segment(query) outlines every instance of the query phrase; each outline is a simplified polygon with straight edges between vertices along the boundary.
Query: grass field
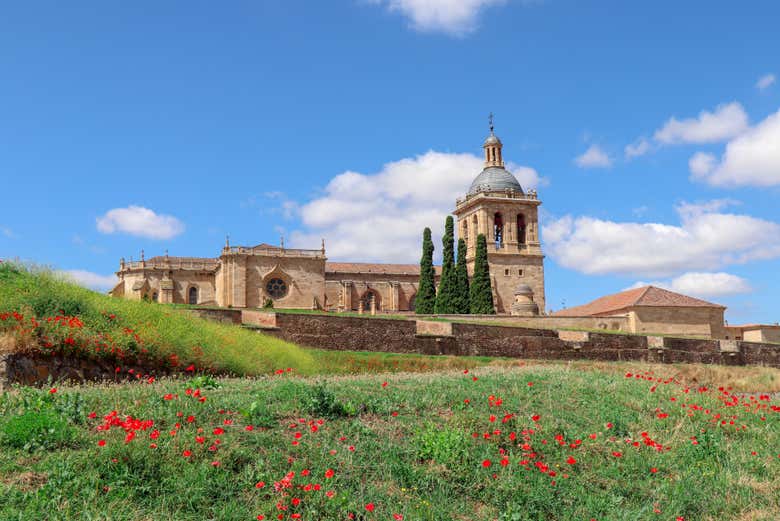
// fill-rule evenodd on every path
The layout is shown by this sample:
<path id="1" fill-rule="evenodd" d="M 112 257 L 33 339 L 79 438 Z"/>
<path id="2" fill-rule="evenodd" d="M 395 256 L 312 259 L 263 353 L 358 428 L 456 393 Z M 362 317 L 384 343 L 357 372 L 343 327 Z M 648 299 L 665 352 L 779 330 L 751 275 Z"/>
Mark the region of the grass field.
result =
<path id="1" fill-rule="evenodd" d="M 452 365 L 448 371 L 302 378 L 292 373 L 249 379 L 165 379 L 152 383 L 17 390 L 0 396 L 0 519 L 225 520 L 284 519 L 329 520 L 679 520 L 780 520 L 780 417 L 776 394 L 780 387 L 780 371 L 764 368 L 497 361 L 498 365 L 467 370 L 456 365 L 485 362 L 438 358 Z M 374 366 L 355 361 L 365 371 L 400 367 L 410 358 L 336 352 L 337 357 L 374 359 Z"/>

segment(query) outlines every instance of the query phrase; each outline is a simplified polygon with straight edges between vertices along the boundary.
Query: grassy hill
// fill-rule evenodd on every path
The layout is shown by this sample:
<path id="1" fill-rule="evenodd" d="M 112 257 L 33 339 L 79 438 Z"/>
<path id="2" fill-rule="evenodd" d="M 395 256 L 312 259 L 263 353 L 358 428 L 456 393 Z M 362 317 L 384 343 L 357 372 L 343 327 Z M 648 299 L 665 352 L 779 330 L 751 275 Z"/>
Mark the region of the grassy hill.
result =
<path id="1" fill-rule="evenodd" d="M 303 374 L 313 371 L 316 366 L 310 354 L 292 344 L 254 332 L 197 318 L 170 306 L 112 298 L 75 285 L 49 271 L 2 262 L 0 266 L 0 350 L 28 350 L 110 360 L 118 365 L 136 363 L 149 367 L 185 369 L 190 366 L 196 371 L 245 375 L 255 375 L 293 367 Z"/>
<path id="2" fill-rule="evenodd" d="M 760 391 L 778 388 L 779 371 L 766 368 L 724 368 L 597 364 L 524 365 L 517 366 L 438 373 L 301 378 L 285 374 L 254 379 L 174 380 L 106 386 L 60 387 L 55 391 L 22 389 L 0 398 L 0 519 L 55 519 L 170 520 L 291 520 L 599 520 L 780 520 L 780 408 L 775 397 Z"/>

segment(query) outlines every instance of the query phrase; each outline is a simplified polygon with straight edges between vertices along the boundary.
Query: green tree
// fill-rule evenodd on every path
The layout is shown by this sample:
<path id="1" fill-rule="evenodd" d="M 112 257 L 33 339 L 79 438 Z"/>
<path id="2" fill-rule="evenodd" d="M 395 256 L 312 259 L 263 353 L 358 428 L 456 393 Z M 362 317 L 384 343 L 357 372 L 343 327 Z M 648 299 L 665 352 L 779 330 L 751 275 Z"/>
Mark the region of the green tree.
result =
<path id="1" fill-rule="evenodd" d="M 445 232 L 442 240 L 443 248 L 443 260 L 441 277 L 438 289 L 435 306 L 435 312 L 438 314 L 455 314 L 459 312 L 457 305 L 457 275 L 455 267 L 454 254 L 454 222 L 452 216 L 447 216 L 445 224 Z"/>
<path id="2" fill-rule="evenodd" d="M 475 258 L 474 274 L 470 288 L 470 310 L 472 314 L 495 314 L 492 293 L 488 261 L 486 239 L 484 234 L 479 234 L 477 238 L 477 244 Z"/>
<path id="3" fill-rule="evenodd" d="M 435 283 L 435 274 L 433 266 L 433 254 L 434 248 L 431 236 L 431 230 L 426 227 L 424 231 L 423 238 L 422 255 L 420 265 L 420 280 L 415 302 L 416 314 L 430 314 L 434 313 L 436 296 Z"/>
<path id="4" fill-rule="evenodd" d="M 462 314 L 468 314 L 470 310 L 469 282 L 466 259 L 467 253 L 467 247 L 464 239 L 459 239 L 457 253 L 456 276 L 456 284 L 457 288 L 456 297 L 456 303 L 457 313 Z"/>

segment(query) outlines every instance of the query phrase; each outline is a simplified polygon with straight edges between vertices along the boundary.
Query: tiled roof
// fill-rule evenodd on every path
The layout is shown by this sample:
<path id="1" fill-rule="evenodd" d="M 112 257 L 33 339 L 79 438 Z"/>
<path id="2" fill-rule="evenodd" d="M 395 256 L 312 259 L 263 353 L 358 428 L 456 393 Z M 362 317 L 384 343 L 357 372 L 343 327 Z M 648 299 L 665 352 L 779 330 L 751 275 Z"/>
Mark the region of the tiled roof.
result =
<path id="1" fill-rule="evenodd" d="M 652 286 L 645 286 L 602 297 L 584 305 L 569 308 L 553 313 L 554 316 L 594 316 L 614 313 L 631 307 L 646 306 L 681 307 L 701 307 L 724 308 L 723 306 Z"/>
<path id="2" fill-rule="evenodd" d="M 347 274 L 367 274 L 365 273 L 388 275 L 414 275 L 419 276 L 420 268 L 418 264 L 391 264 L 357 263 L 349 263 L 327 262 L 325 268 L 326 273 Z M 440 275 L 442 267 L 434 266 L 436 274 Z"/>

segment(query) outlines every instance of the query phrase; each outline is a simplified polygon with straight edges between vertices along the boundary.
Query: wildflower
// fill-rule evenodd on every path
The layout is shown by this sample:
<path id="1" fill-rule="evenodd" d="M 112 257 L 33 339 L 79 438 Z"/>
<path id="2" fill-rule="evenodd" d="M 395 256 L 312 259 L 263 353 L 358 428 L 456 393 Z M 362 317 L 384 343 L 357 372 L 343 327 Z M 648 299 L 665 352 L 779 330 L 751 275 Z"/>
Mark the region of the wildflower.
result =
<path id="1" fill-rule="evenodd" d="M 618 458 L 621 457 L 622 457 L 622 453 L 618 451 L 613 451 L 612 454 L 613 456 Z"/>
<path id="2" fill-rule="evenodd" d="M 264 481 L 260 481 L 255 484 L 255 488 L 259 489 L 265 487 L 265 483 Z"/>
<path id="3" fill-rule="evenodd" d="M 492 464 L 491 460 L 487 459 L 486 459 L 482 462 L 482 466 L 485 468 L 489 468 Z"/>
<path id="4" fill-rule="evenodd" d="M 654 474 L 658 472 L 658 469 L 656 467 L 652 467 L 650 470 L 650 472 Z"/>
<path id="5" fill-rule="evenodd" d="M 102 447 L 106 445 L 106 441 L 103 439 L 102 439 L 97 442 L 98 446 Z"/>
<path id="6" fill-rule="evenodd" d="M 333 498 L 335 496 L 335 492 L 332 490 L 330 490 L 326 492 L 326 496 L 329 498 Z"/>
<path id="7" fill-rule="evenodd" d="M 567 460 L 567 462 L 569 465 L 573 465 L 577 463 L 577 460 L 571 456 L 569 456 Z"/>
<path id="8" fill-rule="evenodd" d="M 182 454 L 183 457 L 187 458 L 191 456 L 192 454 L 193 453 L 189 450 L 184 450 Z"/>
<path id="9" fill-rule="evenodd" d="M 397 521 L 401 521 L 404 519 L 402 514 L 393 513 L 393 519 Z"/>
<path id="10" fill-rule="evenodd" d="M 57 388 L 51 388 L 49 392 L 49 394 L 55 394 L 57 392 Z"/>
<path id="11" fill-rule="evenodd" d="M 373 512 L 375 510 L 375 506 L 374 503 L 369 503 L 365 505 L 365 509 L 369 512 Z"/>
<path id="12" fill-rule="evenodd" d="M 333 470 L 334 469 L 327 469 L 325 473 L 325 478 L 328 479 L 332 478 L 334 475 L 335 474 Z"/>

